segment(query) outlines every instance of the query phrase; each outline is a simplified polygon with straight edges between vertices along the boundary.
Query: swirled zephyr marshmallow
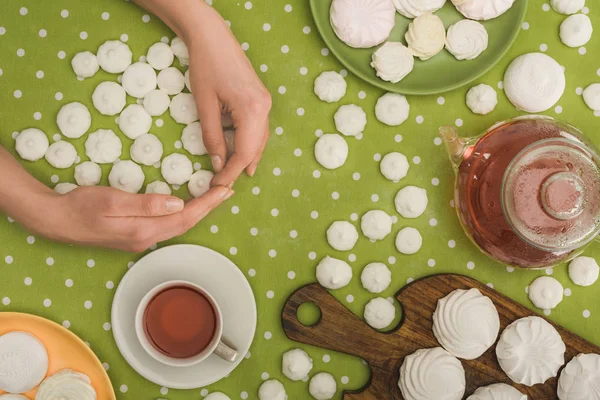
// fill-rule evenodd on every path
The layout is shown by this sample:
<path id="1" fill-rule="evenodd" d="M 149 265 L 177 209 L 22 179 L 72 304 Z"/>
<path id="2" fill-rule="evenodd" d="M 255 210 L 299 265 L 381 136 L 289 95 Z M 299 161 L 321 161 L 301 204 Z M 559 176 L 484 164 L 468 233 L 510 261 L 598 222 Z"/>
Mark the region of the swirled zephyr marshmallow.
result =
<path id="1" fill-rule="evenodd" d="M 396 237 L 395 244 L 398 251 L 403 254 L 410 255 L 417 253 L 420 249 L 422 245 L 423 240 L 421 235 L 419 231 L 415 228 L 411 227 L 406 227 L 399 231 Z"/>
<path id="2" fill-rule="evenodd" d="M 259 388 L 258 394 L 259 400 L 287 400 L 287 395 L 285 389 L 283 385 L 280 381 L 273 379 L 263 382 Z"/>
<path id="3" fill-rule="evenodd" d="M 445 350 L 440 347 L 426 349 L 421 349 L 406 357 L 400 369 L 400 378 L 398 384 L 405 400 L 421 400 L 425 399 L 446 400 L 459 400 L 463 398 L 466 386 L 466 382 L 464 369 L 460 361 Z"/>
<path id="4" fill-rule="evenodd" d="M 157 88 L 157 76 L 155 71 L 148 63 L 137 62 L 127 67 L 123 74 L 121 83 L 123 88 L 130 96 L 141 99 L 147 94 Z"/>
<path id="5" fill-rule="evenodd" d="M 27 332 L 13 331 L 0 336 L 0 373 L 0 389 L 9 393 L 21 393 L 26 392 L 36 387 L 42 381 L 46 374 L 48 369 L 48 355 L 46 349 L 40 340 Z"/>
<path id="6" fill-rule="evenodd" d="M 332 290 L 339 289 L 345 286 L 349 283 L 353 276 L 352 269 L 346 262 L 332 257 L 326 256 L 318 263 L 316 270 L 316 277 L 318 282 L 324 287 Z"/>
<path id="7" fill-rule="evenodd" d="M 159 42 L 154 44 L 149 48 L 146 56 L 146 60 L 154 69 L 159 70 L 163 70 L 171 66 L 174 60 L 174 53 L 169 45 L 161 42 Z"/>
<path id="8" fill-rule="evenodd" d="M 534 316 L 519 319 L 509 325 L 503 331 L 496 347 L 496 353 L 498 361 L 502 369 L 514 382 L 530 386 L 545 382 L 549 379 L 556 376 L 559 369 L 564 363 L 565 345 L 560 335 L 552 325 L 542 318 Z"/>
<path id="9" fill-rule="evenodd" d="M 348 221 L 335 221 L 329 227 L 326 234 L 329 245 L 336 250 L 341 251 L 348 251 L 352 249 L 358 240 L 358 233 L 356 227 Z"/>
<path id="10" fill-rule="evenodd" d="M 22 159 L 30 161 L 36 161 L 44 157 L 49 147 L 49 142 L 45 133 L 39 129 L 33 128 L 28 128 L 19 133 L 16 139 L 16 151 Z"/>
<path id="11" fill-rule="evenodd" d="M 283 354 L 282 361 L 282 371 L 284 375 L 293 381 L 300 381 L 308 378 L 308 375 L 312 369 L 313 365 L 313 361 L 305 351 L 300 349 L 293 349 Z"/>
<path id="12" fill-rule="evenodd" d="M 212 393 L 211 393 L 204 398 L 204 400 L 231 400 L 230 397 L 221 392 L 214 392 Z"/>
<path id="13" fill-rule="evenodd" d="M 111 116 L 115 115 L 121 112 L 125 106 L 126 102 L 126 93 L 122 86 L 114 82 L 107 81 L 99 84 L 95 89 L 92 96 L 93 105 L 101 114 Z"/>
<path id="14" fill-rule="evenodd" d="M 35 398 L 37 400 L 96 400 L 96 393 L 91 384 L 90 378 L 85 374 L 68 369 L 63 369 L 46 379 L 40 386 Z"/>
<path id="15" fill-rule="evenodd" d="M 568 273 L 571 280 L 577 285 L 587 287 L 585 286 L 590 286 L 597 281 L 600 274 L 600 268 L 594 258 L 581 256 L 571 261 L 568 267 Z"/>
<path id="16" fill-rule="evenodd" d="M 74 146 L 70 143 L 65 141 L 60 140 L 51 144 L 48 148 L 46 152 L 45 157 L 49 164 L 56 168 L 63 169 L 71 167 L 74 164 L 77 157 L 77 152 Z"/>
<path id="17" fill-rule="evenodd" d="M 374 329 L 385 329 L 392 323 L 395 318 L 396 313 L 396 309 L 392 302 L 384 298 L 378 297 L 380 298 L 375 298 L 369 301 L 365 307 L 364 316 L 365 321 Z"/>
<path id="18" fill-rule="evenodd" d="M 100 166 L 92 161 L 86 161 L 75 166 L 74 178 L 78 185 L 83 186 L 93 186 L 98 185 L 101 179 L 102 173 Z"/>
<path id="19" fill-rule="evenodd" d="M 546 54 L 540 53 L 529 53 L 520 56 L 513 60 L 506 71 L 504 77 L 504 90 L 508 98 L 515 107 L 519 109 L 530 113 L 534 113 L 546 111 L 559 101 L 565 89 L 566 81 L 563 69 L 558 62 Z"/>
<path id="20" fill-rule="evenodd" d="M 160 181 L 156 181 L 149 183 L 146 187 L 145 194 L 158 194 L 171 195 L 172 193 L 171 189 L 167 183 Z"/>
<path id="21" fill-rule="evenodd" d="M 569 15 L 574 14 L 580 11 L 585 5 L 585 0 L 551 0 L 550 3 L 553 9 L 557 12 L 562 14 Z"/>
<path id="22" fill-rule="evenodd" d="M 114 40 L 112 41 L 108 41 L 104 43 L 99 47 L 96 55 L 99 66 L 105 71 L 111 73 L 122 73 L 132 64 L 132 53 L 128 45 L 118 40 Z"/>
<path id="23" fill-rule="evenodd" d="M 412 186 L 407 186 L 398 191 L 395 200 L 395 206 L 398 213 L 405 218 L 416 218 L 423 214 L 427 208 L 428 202 L 427 193 L 425 189 Z"/>
<path id="24" fill-rule="evenodd" d="M 63 182 L 56 185 L 55 184 L 54 191 L 57 193 L 61 195 L 66 194 L 78 188 L 78 185 L 68 182 Z"/>
<path id="25" fill-rule="evenodd" d="M 314 152 L 317 162 L 325 168 L 330 169 L 335 169 L 341 167 L 345 162 L 348 156 L 348 145 L 342 136 L 337 134 L 323 134 L 317 141 L 315 145 Z"/>
<path id="26" fill-rule="evenodd" d="M 160 90 L 164 90 L 167 94 L 172 95 L 176 95 L 182 92 L 185 86 L 185 79 L 183 74 L 177 68 L 173 67 L 169 67 L 159 72 L 157 79 L 157 84 Z"/>
<path id="27" fill-rule="evenodd" d="M 152 118 L 145 110 L 143 106 L 138 104 L 130 104 L 122 111 L 119 117 L 119 127 L 126 136 L 131 139 L 135 139 L 140 136 L 148 133 L 152 125 Z"/>
<path id="28" fill-rule="evenodd" d="M 553 277 L 545 276 L 541 276 L 534 280 L 529 287 L 528 291 L 528 295 L 533 304 L 537 307 L 543 309 L 553 309 L 562 301 L 564 289 L 560 282 Z"/>
<path id="29" fill-rule="evenodd" d="M 111 170 L 108 177 L 110 186 L 117 189 L 132 193 L 138 193 L 143 185 L 145 177 L 141 167 L 132 161 L 128 160 L 123 160 L 116 163 Z"/>
<path id="30" fill-rule="evenodd" d="M 170 99 L 167 93 L 164 90 L 156 89 L 151 91 L 144 97 L 143 102 L 143 106 L 146 112 L 151 116 L 159 116 L 165 113 L 169 107 L 170 103 Z"/>
<path id="31" fill-rule="evenodd" d="M 411 50 L 399 42 L 387 42 L 376 51 L 375 51 L 372 57 L 371 65 L 375 70 L 378 77 L 385 81 L 397 83 L 406 77 L 414 69 L 414 56 Z"/>
<path id="32" fill-rule="evenodd" d="M 203 140 L 202 131 L 200 123 L 197 121 L 188 125 L 183 129 L 181 139 L 184 149 L 188 151 L 191 155 L 203 155 L 207 154 L 207 150 L 204 144 Z"/>
<path id="33" fill-rule="evenodd" d="M 401 153 L 397 152 L 392 152 L 385 155 L 382 159 L 380 163 L 380 171 L 385 178 L 394 182 L 398 182 L 406 176 L 410 167 L 407 157 Z"/>
<path id="34" fill-rule="evenodd" d="M 492 301 L 476 288 L 468 290 L 457 289 L 438 301 L 436 309 L 433 315 L 433 333 L 442 347 L 456 357 L 471 360 L 478 358 L 494 344 L 499 333 L 500 327 L 499 315 Z"/>
<path id="35" fill-rule="evenodd" d="M 317 400 L 328 400 L 332 398 L 335 394 L 337 390 L 337 385 L 335 380 L 333 376 L 329 373 L 321 372 L 312 377 L 309 384 L 309 393 Z"/>
<path id="36" fill-rule="evenodd" d="M 101 129 L 89 134 L 85 144 L 86 154 L 90 159 L 92 161 L 99 164 L 113 163 L 121 156 L 122 150 L 122 143 L 118 136 L 110 129 Z"/>
<path id="37" fill-rule="evenodd" d="M 185 66 L 189 65 L 189 52 L 187 47 L 183 40 L 178 37 L 174 37 L 171 42 L 171 49 L 173 53 L 178 59 L 181 65 Z"/>
<path id="38" fill-rule="evenodd" d="M 462 20 L 449 27 L 446 39 L 446 48 L 457 60 L 472 60 L 479 56 L 488 46 L 488 35 L 484 26 L 480 22 L 469 20 Z"/>
<path id="39" fill-rule="evenodd" d="M 465 400 L 527 400 L 527 396 L 511 386 L 503 383 L 496 383 L 484 387 L 480 387 L 470 396 Z"/>
<path id="40" fill-rule="evenodd" d="M 183 124 L 189 124 L 198 120 L 197 107 L 193 95 L 188 93 L 180 93 L 172 98 L 169 108 L 170 114 L 173 119 L 178 123 Z"/>
<path id="41" fill-rule="evenodd" d="M 600 111 L 600 83 L 595 83 L 588 86 L 583 92 L 582 96 L 587 106 L 591 109 L 595 111 Z"/>
<path id="42" fill-rule="evenodd" d="M 367 121 L 366 114 L 361 107 L 353 104 L 347 104 L 339 107 L 334 116 L 334 120 L 336 128 L 338 131 L 346 136 L 356 136 L 362 133 L 366 125 Z"/>
<path id="43" fill-rule="evenodd" d="M 376 46 L 383 42 L 388 38 L 395 23 L 395 17 L 396 11 L 393 4 L 390 0 L 333 0 L 330 11 L 330 19 L 332 27 L 338 38 L 348 45 L 355 48 L 368 48 Z"/>
<path id="44" fill-rule="evenodd" d="M 78 138 L 82 136 L 87 132 L 91 125 L 92 118 L 88 108 L 84 105 L 78 102 L 72 102 L 63 106 L 58 113 L 56 122 L 62 134 L 69 138 Z"/>
<path id="45" fill-rule="evenodd" d="M 385 212 L 381 210 L 371 210 L 364 214 L 361 219 L 361 230 L 366 237 L 373 241 L 384 239 L 391 232 L 392 226 L 392 218 Z"/>
<path id="46" fill-rule="evenodd" d="M 136 162 L 148 166 L 154 165 L 162 159 L 163 151 L 163 146 L 160 140 L 154 134 L 142 134 L 136 138 L 130 149 L 130 157 Z"/>
<path id="47" fill-rule="evenodd" d="M 409 115 L 410 107 L 406 97 L 402 95 L 394 93 L 386 93 L 379 98 L 376 104 L 375 110 L 376 118 L 383 123 L 390 126 L 397 126 L 405 122 Z"/>
<path id="48" fill-rule="evenodd" d="M 210 184 L 215 174 L 210 171 L 204 170 L 198 170 L 192 174 L 188 183 L 188 189 L 191 195 L 196 198 L 201 196 L 205 193 L 210 189 Z"/>
<path id="49" fill-rule="evenodd" d="M 476 20 L 489 20 L 497 17 L 503 14 L 511 8 L 515 0 L 452 0 L 458 11 L 464 16 L 469 19 Z"/>
<path id="50" fill-rule="evenodd" d="M 596 354 L 579 354 L 572 359 L 561 372 L 558 382 L 558 388 L 557 393 L 560 400 L 595 400 L 600 399 L 600 387 L 597 382 L 600 382 L 600 355 Z"/>
<path id="51" fill-rule="evenodd" d="M 97 57 L 92 53 L 88 51 L 80 52 L 75 55 L 71 61 L 71 65 L 74 72 L 78 77 L 83 78 L 88 78 L 94 76 L 97 71 L 98 73 L 99 67 Z"/>
<path id="52" fill-rule="evenodd" d="M 566 45 L 570 47 L 578 47 L 583 46 L 588 43 L 592 36 L 593 30 L 592 23 L 589 17 L 584 14 L 576 14 L 568 17 L 560 24 L 560 40 Z"/>
<path id="53" fill-rule="evenodd" d="M 363 270 L 361 274 L 361 281 L 363 288 L 364 288 L 371 293 L 379 294 L 387 289 L 391 283 L 392 275 L 390 270 L 384 263 L 375 262 L 367 265 Z"/>
<path id="54" fill-rule="evenodd" d="M 166 182 L 172 185 L 181 185 L 189 181 L 193 173 L 193 167 L 189 158 L 181 153 L 174 153 L 167 156 L 162 160 L 161 167 L 161 172 Z"/>
<path id="55" fill-rule="evenodd" d="M 422 15 L 425 13 L 432 13 L 442 8 L 445 4 L 447 0 L 393 0 L 394 5 L 399 13 L 404 16 L 412 19 Z"/>
<path id="56" fill-rule="evenodd" d="M 346 94 L 347 84 L 343 76 L 335 71 L 324 71 L 315 79 L 314 86 L 314 92 L 320 100 L 330 103 L 339 101 Z"/>
<path id="57" fill-rule="evenodd" d="M 471 88 L 467 93 L 466 100 L 467 105 L 472 112 L 476 114 L 485 115 L 493 111 L 497 105 L 498 100 L 496 91 L 490 86 L 485 84 L 481 84 Z"/>
<path id="58" fill-rule="evenodd" d="M 444 47 L 446 39 L 446 31 L 443 23 L 439 17 L 430 13 L 425 13 L 413 20 L 409 25 L 408 31 L 405 36 L 409 48 L 412 52 L 414 56 L 419 58 L 424 61 L 430 59 L 441 51 Z"/>

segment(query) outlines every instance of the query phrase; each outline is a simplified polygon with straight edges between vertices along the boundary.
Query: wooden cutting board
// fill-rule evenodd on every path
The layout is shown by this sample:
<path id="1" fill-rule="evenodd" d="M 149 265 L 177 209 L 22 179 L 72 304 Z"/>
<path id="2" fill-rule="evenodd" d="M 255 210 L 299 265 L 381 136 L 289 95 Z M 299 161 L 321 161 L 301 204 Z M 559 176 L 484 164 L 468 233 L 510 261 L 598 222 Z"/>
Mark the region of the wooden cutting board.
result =
<path id="1" fill-rule="evenodd" d="M 440 346 L 432 333 L 432 316 L 437 305 L 437 300 L 447 295 L 454 290 L 476 288 L 493 301 L 499 313 L 502 332 L 507 325 L 520 318 L 530 316 L 542 316 L 475 280 L 461 275 L 443 274 L 428 277 L 415 281 L 401 289 L 396 296 L 403 309 L 402 321 L 396 329 L 387 333 L 381 333 L 373 329 L 350 311 L 318 284 L 313 284 L 300 288 L 290 296 L 283 309 L 282 320 L 284 331 L 291 340 L 363 358 L 370 365 L 371 375 L 369 382 L 361 390 L 344 393 L 344 400 L 391 400 L 403 399 L 398 384 L 400 367 L 405 357 L 419 349 Z M 556 392 L 558 377 L 532 387 L 516 384 L 509 379 L 497 362 L 494 345 L 477 360 L 461 360 L 466 374 L 466 387 L 465 398 L 473 393 L 478 387 L 500 382 L 510 384 L 534 400 L 551 400 L 558 399 Z M 565 363 L 580 353 L 600 353 L 600 348 L 548 320 L 557 329 L 566 345 Z M 321 319 L 312 326 L 304 326 L 297 320 L 297 308 L 306 302 L 316 304 L 321 310 Z"/>

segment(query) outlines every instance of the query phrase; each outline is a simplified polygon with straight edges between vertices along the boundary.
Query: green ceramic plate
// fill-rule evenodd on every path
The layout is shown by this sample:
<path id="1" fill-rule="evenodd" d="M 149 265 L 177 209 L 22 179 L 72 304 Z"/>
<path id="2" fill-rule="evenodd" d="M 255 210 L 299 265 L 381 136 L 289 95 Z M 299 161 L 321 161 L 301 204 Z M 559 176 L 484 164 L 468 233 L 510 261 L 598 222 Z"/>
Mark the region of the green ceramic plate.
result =
<path id="1" fill-rule="evenodd" d="M 507 52 L 517 37 L 527 9 L 527 0 L 517 0 L 510 10 L 498 18 L 483 22 L 489 35 L 489 46 L 476 60 L 466 61 L 457 61 L 446 49 L 427 61 L 415 60 L 415 66 L 412 72 L 403 80 L 395 84 L 379 79 L 370 65 L 371 57 L 376 48 L 364 49 L 354 49 L 339 40 L 330 24 L 330 7 L 333 0 L 310 0 L 314 20 L 323 39 L 331 51 L 346 68 L 365 81 L 388 91 L 416 95 L 424 95 L 440 93 L 456 89 L 478 78 L 492 68 Z M 447 27 L 464 18 L 449 0 L 446 5 L 436 13 Z M 406 44 L 404 36 L 411 20 L 397 13 L 395 26 L 390 36 L 389 41 L 400 41 Z"/>

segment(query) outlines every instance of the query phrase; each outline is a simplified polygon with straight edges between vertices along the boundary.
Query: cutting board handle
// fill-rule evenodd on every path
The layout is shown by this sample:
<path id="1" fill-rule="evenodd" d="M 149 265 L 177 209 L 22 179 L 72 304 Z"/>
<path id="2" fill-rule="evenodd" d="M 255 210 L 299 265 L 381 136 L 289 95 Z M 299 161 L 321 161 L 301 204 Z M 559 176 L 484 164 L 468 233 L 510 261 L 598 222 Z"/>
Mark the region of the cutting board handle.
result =
<path id="1" fill-rule="evenodd" d="M 385 349 L 387 345 L 374 330 L 339 302 L 319 284 L 310 284 L 296 290 L 289 298 L 286 303 L 282 315 L 283 328 L 288 338 L 298 342 L 360 357 L 372 365 L 378 365 L 380 361 L 377 356 L 378 352 L 373 349 Z M 298 308 L 304 303 L 313 303 L 320 309 L 321 315 L 318 321 L 310 326 L 303 325 L 298 319 L 297 314 Z"/>

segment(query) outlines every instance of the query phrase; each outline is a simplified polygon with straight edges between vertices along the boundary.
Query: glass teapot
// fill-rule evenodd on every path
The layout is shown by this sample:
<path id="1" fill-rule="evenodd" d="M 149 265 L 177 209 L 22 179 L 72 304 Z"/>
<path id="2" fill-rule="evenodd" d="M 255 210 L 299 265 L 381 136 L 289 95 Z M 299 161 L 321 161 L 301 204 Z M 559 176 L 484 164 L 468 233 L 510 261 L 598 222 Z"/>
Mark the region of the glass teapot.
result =
<path id="1" fill-rule="evenodd" d="M 455 207 L 462 225 L 470 239 L 486 254 L 504 264 L 524 268 L 544 268 L 569 260 L 582 252 L 585 246 L 600 234 L 600 153 L 577 128 L 545 116 L 526 116 L 498 123 L 476 138 L 461 139 L 453 127 L 441 127 L 439 132 L 445 144 L 456 173 Z"/>

